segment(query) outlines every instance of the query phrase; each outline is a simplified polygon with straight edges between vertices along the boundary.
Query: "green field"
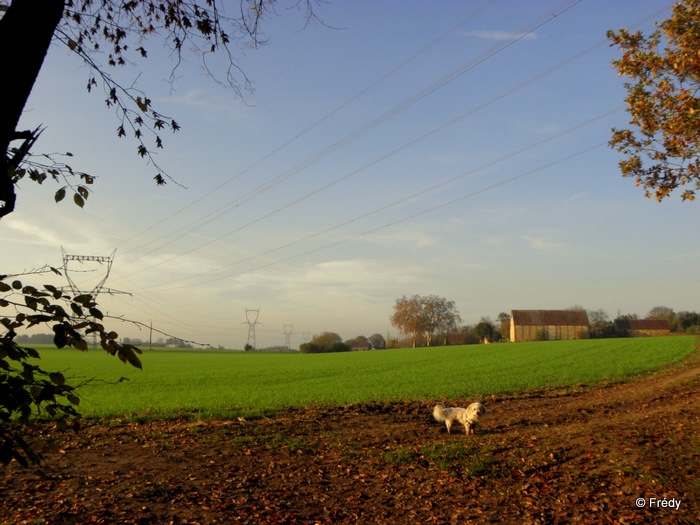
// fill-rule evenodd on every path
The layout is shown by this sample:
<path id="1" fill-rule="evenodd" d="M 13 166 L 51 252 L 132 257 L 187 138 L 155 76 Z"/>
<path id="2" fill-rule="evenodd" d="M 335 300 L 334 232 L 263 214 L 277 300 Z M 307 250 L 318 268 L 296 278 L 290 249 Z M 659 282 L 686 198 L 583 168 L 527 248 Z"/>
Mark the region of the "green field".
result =
<path id="1" fill-rule="evenodd" d="M 100 350 L 81 351 L 40 348 L 42 368 L 49 371 L 62 371 L 72 384 L 95 379 L 79 389 L 81 414 L 90 417 L 174 417 L 186 413 L 201 417 L 229 417 L 258 414 L 290 406 L 418 399 L 472 399 L 491 394 L 621 379 L 681 360 L 696 348 L 695 336 L 677 337 L 563 341 L 529 343 L 478 345 L 323 354 L 174 351 L 146 351 L 142 357 L 143 371 L 124 364 Z M 124 376 L 128 381 L 117 382 Z"/>

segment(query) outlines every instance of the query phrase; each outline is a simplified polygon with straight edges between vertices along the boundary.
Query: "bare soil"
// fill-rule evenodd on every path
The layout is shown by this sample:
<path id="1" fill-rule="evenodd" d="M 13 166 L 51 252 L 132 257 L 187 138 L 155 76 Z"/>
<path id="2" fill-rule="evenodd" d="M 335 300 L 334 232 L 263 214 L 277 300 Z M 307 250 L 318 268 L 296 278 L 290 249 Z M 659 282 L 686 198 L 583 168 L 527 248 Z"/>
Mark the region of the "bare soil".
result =
<path id="1" fill-rule="evenodd" d="M 513 396 L 493 396 L 481 400 L 489 411 L 474 436 L 466 436 L 462 427 L 450 434 L 430 416 L 434 402 L 463 407 L 476 399 L 437 400 L 294 409 L 266 419 L 226 421 L 160 421 L 142 424 L 90 421 L 78 432 L 60 436 L 40 472 L 11 464 L 0 472 L 0 524 L 153 524 L 316 524 L 541 523 L 700 523 L 700 359 L 697 351 L 682 363 L 630 382 L 526 392 Z"/>

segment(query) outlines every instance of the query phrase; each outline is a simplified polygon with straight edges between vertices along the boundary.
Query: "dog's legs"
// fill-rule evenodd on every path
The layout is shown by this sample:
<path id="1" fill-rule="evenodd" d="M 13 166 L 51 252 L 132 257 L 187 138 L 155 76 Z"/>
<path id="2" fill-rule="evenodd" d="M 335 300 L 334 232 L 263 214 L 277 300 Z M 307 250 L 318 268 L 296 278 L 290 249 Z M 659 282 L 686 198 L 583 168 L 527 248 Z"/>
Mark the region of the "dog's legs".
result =
<path id="1" fill-rule="evenodd" d="M 446 420 L 446 426 L 448 434 L 452 433 L 451 432 L 451 423 L 453 423 L 449 420 Z"/>

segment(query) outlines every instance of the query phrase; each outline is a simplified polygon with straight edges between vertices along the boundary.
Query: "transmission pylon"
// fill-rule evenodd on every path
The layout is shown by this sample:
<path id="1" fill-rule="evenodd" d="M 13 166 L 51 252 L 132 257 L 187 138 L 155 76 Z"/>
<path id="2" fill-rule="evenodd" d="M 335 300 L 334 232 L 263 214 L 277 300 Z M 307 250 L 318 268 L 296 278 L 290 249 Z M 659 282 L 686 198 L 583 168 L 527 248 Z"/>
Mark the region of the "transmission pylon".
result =
<path id="1" fill-rule="evenodd" d="M 246 321 L 242 324 L 248 324 L 248 337 L 247 346 L 251 347 L 254 351 L 256 349 L 256 345 L 255 326 L 259 324 L 257 320 L 259 316 L 259 309 L 254 310 L 245 308 Z"/>
<path id="2" fill-rule="evenodd" d="M 285 335 L 285 346 L 287 350 L 289 350 L 291 345 L 291 337 L 293 328 L 293 324 L 284 324 L 283 327 Z"/>
<path id="3" fill-rule="evenodd" d="M 74 295 L 89 294 L 95 299 L 99 293 L 107 293 L 112 295 L 119 294 L 123 294 L 132 295 L 128 292 L 121 291 L 104 287 L 105 283 L 110 273 L 116 249 L 108 256 L 80 255 L 67 254 L 62 246 L 61 248 L 63 261 L 63 268 L 65 276 L 68 282 L 68 287 Z M 103 277 L 95 286 L 90 289 L 82 289 L 76 284 L 71 275 L 71 272 L 84 271 L 95 271 L 98 269 L 88 270 L 78 270 L 71 263 L 80 263 L 81 266 L 88 262 L 98 263 L 102 268 Z"/>

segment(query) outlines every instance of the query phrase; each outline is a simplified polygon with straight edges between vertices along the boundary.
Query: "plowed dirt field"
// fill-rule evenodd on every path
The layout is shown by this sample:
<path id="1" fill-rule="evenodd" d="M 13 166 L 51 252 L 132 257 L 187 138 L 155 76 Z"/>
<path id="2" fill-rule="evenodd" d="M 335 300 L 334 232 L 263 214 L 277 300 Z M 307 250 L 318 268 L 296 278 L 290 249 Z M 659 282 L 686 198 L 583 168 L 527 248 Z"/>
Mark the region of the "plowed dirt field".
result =
<path id="1" fill-rule="evenodd" d="M 526 392 L 513 396 L 496 396 L 480 399 L 489 411 L 474 436 L 466 436 L 462 427 L 450 434 L 431 418 L 432 406 L 438 401 L 449 406 L 465 406 L 476 399 L 436 400 L 296 409 L 266 419 L 198 422 L 162 421 L 139 424 L 87 421 L 79 432 L 62 435 L 53 451 L 47 452 L 42 474 L 11 463 L 0 475 L 0 524 L 91 524 L 114 523 L 203 524 L 207 523 L 276 524 L 577 523 L 700 523 L 700 360 L 697 351 L 682 363 L 627 383 Z"/>

